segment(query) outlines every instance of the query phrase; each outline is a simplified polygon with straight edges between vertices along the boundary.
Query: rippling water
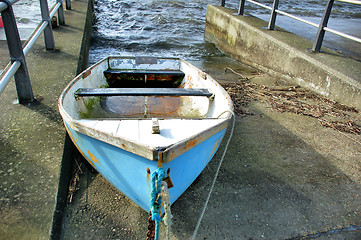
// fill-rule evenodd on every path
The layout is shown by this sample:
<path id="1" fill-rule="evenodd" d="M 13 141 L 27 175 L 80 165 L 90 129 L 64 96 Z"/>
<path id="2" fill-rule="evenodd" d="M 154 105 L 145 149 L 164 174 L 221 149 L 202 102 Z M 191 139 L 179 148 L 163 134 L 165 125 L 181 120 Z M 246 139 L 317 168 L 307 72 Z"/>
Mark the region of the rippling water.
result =
<path id="1" fill-rule="evenodd" d="M 127 0 L 122 1 L 116 0 L 96 0 L 95 7 L 94 36 L 90 56 L 91 62 L 95 62 L 104 57 L 112 54 L 135 55 L 174 56 L 194 60 L 200 59 L 209 56 L 217 56 L 222 55 L 214 46 L 203 39 L 206 11 L 207 4 L 219 5 L 220 0 L 145 0 L 141 1 Z M 336 26 L 336 29 L 361 37 L 361 6 L 343 3 L 335 2 L 328 26 Z M 298 16 L 304 17 L 318 24 L 322 16 L 327 0 L 315 1 L 287 0 L 280 0 L 279 9 Z M 313 40 L 317 30 L 316 28 L 309 29 L 308 25 L 280 17 L 276 24 L 309 39 Z M 331 36 L 330 40 L 325 42 L 326 47 L 336 43 L 336 48 L 346 52 L 359 54 L 353 48 L 361 48 L 359 43 L 350 43 L 346 40 Z M 253 4 L 246 2 L 245 13 L 269 20 L 269 10 L 263 9 Z M 226 1 L 226 7 L 237 9 L 239 1 Z M 273 1 L 269 0 L 259 0 L 270 7 Z M 337 43 L 343 45 L 337 47 Z"/>
<path id="2" fill-rule="evenodd" d="M 94 36 L 90 54 L 90 61 L 94 62 L 110 54 L 139 55 L 170 56 L 181 57 L 191 60 L 201 59 L 208 56 L 218 56 L 222 55 L 213 44 L 204 41 L 203 37 L 207 4 L 218 5 L 221 0 L 95 0 Z M 335 1 L 328 27 L 356 36 L 361 37 L 361 5 L 354 5 Z M 279 9 L 303 18 L 318 24 L 321 19 L 327 0 L 280 0 Z M 37 25 L 41 18 L 39 0 L 20 0 L 13 7 L 20 32 L 30 33 Z M 361 44 L 342 38 L 330 33 L 326 33 L 324 45 L 361 59 Z M 313 41 L 316 35 L 317 29 L 286 17 L 278 16 L 276 25 Z M 270 12 L 246 1 L 245 14 L 251 14 L 268 21 Z M 239 0 L 226 0 L 226 7 L 238 9 Z M 271 7 L 274 0 L 257 0 Z M 57 0 L 48 0 L 50 8 Z"/>
<path id="3" fill-rule="evenodd" d="M 219 54 L 212 44 L 204 42 L 203 37 L 206 8 L 207 2 L 199 0 L 188 1 L 186 0 L 155 0 L 135 1 L 97 0 L 95 10 L 96 21 L 94 27 L 94 44 L 92 49 L 91 58 L 97 60 L 107 54 L 119 54 L 132 55 L 136 54 L 166 56 L 176 56 L 192 58 L 196 58 L 200 56 L 215 55 Z"/>

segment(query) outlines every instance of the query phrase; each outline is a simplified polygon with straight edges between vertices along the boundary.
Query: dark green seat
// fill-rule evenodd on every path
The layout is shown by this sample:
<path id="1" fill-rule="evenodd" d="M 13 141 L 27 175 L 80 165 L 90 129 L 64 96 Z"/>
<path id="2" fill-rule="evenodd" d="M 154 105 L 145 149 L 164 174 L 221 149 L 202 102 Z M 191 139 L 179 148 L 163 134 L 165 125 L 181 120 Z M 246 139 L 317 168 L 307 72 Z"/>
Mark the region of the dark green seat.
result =
<path id="1" fill-rule="evenodd" d="M 76 96 L 80 96 L 84 97 L 87 96 L 204 96 L 209 97 L 214 95 L 206 89 L 194 88 L 196 89 L 172 88 L 79 88 L 75 93 Z"/>

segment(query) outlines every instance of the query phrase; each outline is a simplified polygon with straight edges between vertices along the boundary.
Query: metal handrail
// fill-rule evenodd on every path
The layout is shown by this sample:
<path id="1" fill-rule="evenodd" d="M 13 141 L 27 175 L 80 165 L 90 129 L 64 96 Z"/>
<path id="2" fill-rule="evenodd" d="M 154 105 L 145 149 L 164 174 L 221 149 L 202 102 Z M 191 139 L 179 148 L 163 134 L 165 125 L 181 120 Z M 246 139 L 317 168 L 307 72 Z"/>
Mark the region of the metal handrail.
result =
<path id="1" fill-rule="evenodd" d="M 342 2 L 355 4 L 360 5 L 361 5 L 361 1 L 349 0 L 336 0 Z"/>
<path id="2" fill-rule="evenodd" d="M 8 7 L 6 3 L 1 2 L 0 5 L 0 12 L 4 11 L 7 7 Z M 9 1 L 11 4 L 12 5 L 20 0 L 9 0 Z"/>
<path id="3" fill-rule="evenodd" d="M 22 48 L 19 34 L 12 9 L 13 4 L 20 0 L 0 0 L 0 13 L 6 12 L 7 22 L 4 18 L 4 29 L 8 28 L 8 32 L 6 32 L 6 36 L 9 48 L 11 58 L 11 62 L 7 65 L 2 73 L 1 72 L 2 77 L 0 81 L 0 94 L 2 93 L 10 81 L 13 76 L 15 79 L 17 90 L 19 103 L 25 103 L 34 101 L 34 98 L 25 60 L 25 56 L 29 51 L 41 34 L 44 32 L 45 43 L 47 51 L 55 49 L 53 36 L 50 19 L 58 12 L 59 23 L 64 26 L 65 24 L 63 5 L 63 0 L 58 0 L 51 9 L 50 14 L 47 3 L 47 0 L 40 0 L 40 4 L 42 15 L 42 20 L 31 34 L 25 44 L 24 48 Z M 71 9 L 71 4 L 70 0 L 66 0 L 66 9 Z"/>
<path id="4" fill-rule="evenodd" d="M 4 74 L 3 78 L 1 80 L 0 88 L 0 92 L 1 94 L 11 79 L 15 74 L 18 69 L 20 68 L 21 64 L 21 62 L 19 61 L 15 61 L 15 62 L 10 65 L 10 63 L 7 67 L 7 71 Z"/>
<path id="5" fill-rule="evenodd" d="M 25 56 L 29 52 L 31 48 L 34 44 L 38 38 L 47 26 L 48 26 L 49 22 L 47 21 L 42 21 L 44 22 L 40 23 L 30 36 L 25 45 L 23 51 Z M 58 2 L 54 4 L 49 15 L 50 20 L 55 14 L 61 6 L 61 4 L 62 3 Z"/>
<path id="6" fill-rule="evenodd" d="M 321 23 L 319 24 L 314 23 L 301 18 L 280 10 L 278 10 L 278 4 L 279 0 L 274 0 L 272 8 L 268 6 L 253 0 L 240 0 L 238 12 L 239 15 L 243 15 L 245 2 L 247 1 L 261 7 L 272 11 L 271 16 L 268 27 L 269 30 L 274 30 L 275 23 L 276 19 L 276 13 L 295 19 L 296 20 L 318 28 L 318 33 L 317 33 L 313 48 L 312 47 L 313 52 L 320 52 L 321 47 L 325 31 L 327 31 L 345 38 L 361 43 L 361 38 L 356 37 L 345 33 L 340 32 L 336 30 L 328 28 L 327 25 L 330 14 L 333 4 L 334 0 L 328 0 Z M 349 0 L 336 0 L 336 1 L 348 3 L 361 5 L 361 1 Z M 221 6 L 225 6 L 225 0 L 221 0 L 220 3 Z"/>

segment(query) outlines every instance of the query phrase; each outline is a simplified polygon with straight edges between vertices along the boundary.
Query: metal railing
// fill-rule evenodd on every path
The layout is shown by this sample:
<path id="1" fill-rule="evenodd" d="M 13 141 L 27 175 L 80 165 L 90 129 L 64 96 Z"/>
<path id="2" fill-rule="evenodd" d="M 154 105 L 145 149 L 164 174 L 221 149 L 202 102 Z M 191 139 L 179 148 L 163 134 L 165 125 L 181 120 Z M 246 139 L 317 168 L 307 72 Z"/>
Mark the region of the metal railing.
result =
<path id="1" fill-rule="evenodd" d="M 279 0 L 273 0 L 273 6 L 271 7 L 255 1 L 253 0 L 240 0 L 238 12 L 239 16 L 244 14 L 245 1 L 249 2 L 271 11 L 271 15 L 268 27 L 269 30 L 274 30 L 276 19 L 277 13 L 294 19 L 318 28 L 318 30 L 314 44 L 312 50 L 314 52 L 320 52 L 325 32 L 327 31 L 345 38 L 361 43 L 361 39 L 357 37 L 344 33 L 331 29 L 327 27 L 328 22 L 331 12 L 334 0 L 328 0 L 320 25 L 290 14 L 280 10 L 278 10 Z M 338 1 L 348 3 L 357 4 L 361 5 L 361 1 L 349 0 L 335 0 Z M 225 0 L 220 1 L 221 6 L 225 6 Z"/>
<path id="2" fill-rule="evenodd" d="M 51 20 L 57 12 L 58 14 L 58 20 L 60 25 L 65 25 L 64 11 L 63 6 L 63 0 L 56 0 L 56 2 L 49 11 L 47 0 L 40 0 L 40 4 L 42 20 L 32 33 L 25 43 L 24 49 L 21 44 L 20 35 L 16 23 L 15 17 L 12 6 L 12 5 L 20 0 L 0 0 L 0 10 L 3 22 L 5 33 L 10 55 L 10 62 L 6 67 L 1 75 L 2 77 L 0 81 L 0 94 L 2 93 L 12 78 L 14 76 L 19 103 L 26 103 L 34 101 L 34 97 L 28 72 L 25 59 L 25 55 L 29 52 L 31 48 L 42 33 L 44 32 L 44 37 L 46 50 L 54 50 L 55 46 L 52 28 Z M 66 9 L 71 9 L 71 0 L 66 0 Z"/>

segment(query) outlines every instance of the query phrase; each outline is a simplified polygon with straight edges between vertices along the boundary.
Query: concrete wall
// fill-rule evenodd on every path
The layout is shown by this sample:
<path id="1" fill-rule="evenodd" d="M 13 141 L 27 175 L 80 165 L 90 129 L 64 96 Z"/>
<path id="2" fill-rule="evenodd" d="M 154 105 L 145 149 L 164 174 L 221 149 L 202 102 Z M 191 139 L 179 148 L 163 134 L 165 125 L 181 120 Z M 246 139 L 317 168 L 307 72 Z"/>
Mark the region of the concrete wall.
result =
<path id="1" fill-rule="evenodd" d="M 317 92 L 341 103 L 361 109 L 361 63 L 357 61 L 343 56 L 326 48 L 322 48 L 322 53 L 312 53 L 311 50 L 313 43 L 301 37 L 279 28 L 275 31 L 267 30 L 267 22 L 251 16 L 242 16 L 236 15 L 236 11 L 228 9 L 224 7 L 216 7 L 209 4 L 207 11 L 205 33 L 205 38 L 210 41 L 216 44 L 218 48 L 237 60 L 252 66 L 264 72 L 281 77 L 299 85 Z"/>

